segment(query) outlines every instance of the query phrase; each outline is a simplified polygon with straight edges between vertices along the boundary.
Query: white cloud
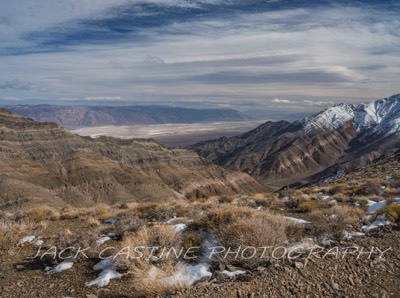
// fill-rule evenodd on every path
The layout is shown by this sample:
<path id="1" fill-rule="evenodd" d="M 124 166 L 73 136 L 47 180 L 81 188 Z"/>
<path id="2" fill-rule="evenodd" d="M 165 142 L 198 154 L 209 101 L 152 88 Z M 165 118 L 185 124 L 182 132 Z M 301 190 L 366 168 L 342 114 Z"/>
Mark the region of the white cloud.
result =
<path id="1" fill-rule="evenodd" d="M 321 107 L 325 107 L 333 105 L 335 103 L 332 101 L 320 101 L 308 100 L 304 100 L 304 104 L 305 103 L 311 106 Z"/>
<path id="2" fill-rule="evenodd" d="M 302 104 L 308 108 L 328 105 L 332 102 L 343 101 L 338 97 L 344 97 L 379 98 L 399 92 L 397 79 L 400 75 L 399 37 L 400 23 L 395 12 L 377 10 L 373 12 L 367 8 L 336 7 L 327 9 L 291 9 L 270 12 L 238 15 L 234 18 L 205 19 L 171 23 L 160 28 L 144 28 L 142 34 L 151 40 L 137 41 L 127 32 L 124 40 L 92 44 L 81 44 L 65 47 L 63 51 L 28 55 L 0 57 L 3 78 L 18 78 L 40 88 L 0 89 L 0 96 L 27 97 L 40 97 L 39 90 L 45 90 L 48 98 L 83 98 L 87 100 L 138 100 L 156 102 L 176 100 L 177 104 L 192 101 L 218 102 L 222 99 L 227 100 L 225 104 L 237 107 L 245 102 L 264 106 L 280 104 L 284 106 L 290 103 Z M 63 26 L 73 20 L 84 18 L 95 20 L 104 16 L 110 8 L 127 3 L 129 0 L 76 0 L 44 1 L 19 0 L 3 3 L 0 16 L 0 48 L 6 45 L 35 46 L 35 42 L 21 39 L 21 35 L 27 32 L 41 30 L 54 26 Z M 220 74 L 239 74 L 249 79 L 228 84 L 227 80 L 210 83 L 206 80 L 188 81 L 187 77 L 210 77 Z M 332 75 L 323 82 L 302 79 L 297 85 L 293 76 L 311 72 Z M 261 79 L 283 73 L 293 74 L 291 81 Z M 187 5 L 186 1 L 154 1 L 169 5 Z M 344 79 L 329 82 L 330 77 Z M 257 83 L 251 82 L 252 77 L 260 79 Z M 336 98 L 326 101 L 320 98 Z"/>
<path id="3" fill-rule="evenodd" d="M 273 103 L 284 103 L 286 104 L 293 103 L 293 102 L 287 99 L 282 99 L 276 98 L 270 101 Z"/>
<path id="4" fill-rule="evenodd" d="M 125 101 L 126 99 L 120 96 L 88 96 L 90 97 L 85 97 L 84 100 L 93 101 Z"/>

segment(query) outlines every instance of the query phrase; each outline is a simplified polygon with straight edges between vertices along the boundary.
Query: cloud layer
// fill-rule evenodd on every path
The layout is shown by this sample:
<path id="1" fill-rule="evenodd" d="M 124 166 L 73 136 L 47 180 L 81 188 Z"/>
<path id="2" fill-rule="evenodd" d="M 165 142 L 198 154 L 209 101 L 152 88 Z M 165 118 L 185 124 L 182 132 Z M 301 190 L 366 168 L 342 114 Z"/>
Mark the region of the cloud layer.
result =
<path id="1" fill-rule="evenodd" d="M 36 1 L 21 0 L 4 2 L 0 14 L 0 102 L 11 98 L 39 102 L 93 102 L 97 101 L 144 103 L 233 107 L 243 110 L 258 107 L 269 109 L 316 109 L 341 101 L 363 101 L 399 92 L 397 79 L 400 75 L 400 22 L 398 18 L 400 8 L 397 1 L 378 1 L 366 0 L 351 4 L 344 0 L 315 2 L 310 0 L 238 1 L 140 0 L 40 0 Z"/>

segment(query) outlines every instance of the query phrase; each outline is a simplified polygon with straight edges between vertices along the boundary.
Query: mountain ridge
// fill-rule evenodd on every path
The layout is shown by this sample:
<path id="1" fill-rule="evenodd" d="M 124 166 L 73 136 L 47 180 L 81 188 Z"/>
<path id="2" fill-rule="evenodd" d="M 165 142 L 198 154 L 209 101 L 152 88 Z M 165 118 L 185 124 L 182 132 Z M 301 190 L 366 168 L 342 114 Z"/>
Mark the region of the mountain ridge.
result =
<path id="1" fill-rule="evenodd" d="M 172 107 L 155 105 L 151 106 L 64 106 L 42 104 L 40 105 L 25 105 L 7 106 L 7 108 L 14 113 L 38 121 L 47 121 L 54 122 L 66 128 L 75 128 L 112 125 L 156 124 L 208 122 L 217 121 L 242 121 L 252 119 L 238 111 L 231 109 L 192 109 L 177 107 Z"/>
<path id="2" fill-rule="evenodd" d="M 123 140 L 105 136 L 95 139 L 75 135 L 51 122 L 37 122 L 2 109 L 0 113 L 0 192 L 0 201 L 2 205 L 13 206 L 18 203 L 29 204 L 41 204 L 62 206 L 68 204 L 79 206 L 91 206 L 101 202 L 110 204 L 131 201 L 157 201 L 199 198 L 215 195 L 261 192 L 265 189 L 252 178 L 245 174 L 225 170 L 200 157 L 196 153 L 177 148 L 171 149 L 161 145 L 151 139 L 137 139 Z"/>
<path id="3" fill-rule="evenodd" d="M 340 104 L 326 109 L 310 117 L 291 123 L 285 121 L 267 122 L 248 132 L 231 138 L 222 138 L 198 143 L 188 147 L 202 156 L 227 169 L 238 170 L 249 174 L 263 184 L 278 189 L 283 186 L 304 180 L 305 182 L 347 167 L 351 167 L 369 162 L 386 152 L 395 148 L 400 148 L 400 94 L 378 100 L 368 104 Z"/>

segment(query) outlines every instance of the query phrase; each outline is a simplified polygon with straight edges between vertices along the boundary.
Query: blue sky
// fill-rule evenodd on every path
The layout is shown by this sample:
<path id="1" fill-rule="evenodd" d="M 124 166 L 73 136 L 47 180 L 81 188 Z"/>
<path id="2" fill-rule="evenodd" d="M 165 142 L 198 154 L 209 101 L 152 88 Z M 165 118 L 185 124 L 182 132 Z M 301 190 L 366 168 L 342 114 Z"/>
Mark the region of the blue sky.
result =
<path id="1" fill-rule="evenodd" d="M 250 109 L 281 109 L 298 112 L 319 109 L 337 102 L 356 102 L 385 97 L 399 92 L 400 64 L 400 1 L 288 0 L 199 0 L 150 0 L 146 1 L 134 0 L 0 0 L 0 104 L 39 103 L 102 104 L 166 104 L 180 106 L 227 107 L 243 110 Z"/>

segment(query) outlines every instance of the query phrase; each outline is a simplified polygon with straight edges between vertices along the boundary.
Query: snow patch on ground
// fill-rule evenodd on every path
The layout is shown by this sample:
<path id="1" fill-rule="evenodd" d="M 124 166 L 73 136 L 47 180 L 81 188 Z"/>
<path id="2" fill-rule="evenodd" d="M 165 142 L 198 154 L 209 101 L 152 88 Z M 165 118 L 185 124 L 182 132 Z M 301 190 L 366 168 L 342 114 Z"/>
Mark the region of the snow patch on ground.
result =
<path id="1" fill-rule="evenodd" d="M 284 216 L 284 218 L 295 223 L 300 224 L 309 224 L 310 222 L 305 220 L 291 217 L 288 217 Z"/>
<path id="2" fill-rule="evenodd" d="M 233 277 L 237 275 L 245 274 L 246 272 L 242 270 L 230 271 L 225 270 L 221 272 L 221 273 L 226 275 L 230 277 Z"/>
<path id="3" fill-rule="evenodd" d="M 96 243 L 99 247 L 100 246 L 106 242 L 112 239 L 111 237 L 104 235 L 102 236 L 101 237 L 98 241 L 97 239 Z"/>
<path id="4" fill-rule="evenodd" d="M 49 271 L 48 270 L 48 274 L 57 273 L 67 270 L 68 270 L 72 268 L 74 264 L 72 260 L 68 259 L 66 260 L 65 260 L 56 266 L 54 267 Z"/>
<path id="5" fill-rule="evenodd" d="M 36 246 L 41 246 L 44 242 L 43 240 L 35 238 L 37 237 L 35 236 L 26 236 L 22 238 L 19 242 L 21 244 L 27 244 L 32 243 Z"/>
<path id="6" fill-rule="evenodd" d="M 295 243 L 288 247 L 288 251 L 307 251 L 315 248 L 319 248 L 319 246 L 315 244 L 314 240 L 311 238 L 304 238 L 302 241 L 302 242 Z M 329 241 L 328 239 L 327 241 Z"/>
<path id="7" fill-rule="evenodd" d="M 93 266 L 93 270 L 102 270 L 96 279 L 90 282 L 85 283 L 86 286 L 93 286 L 97 285 L 98 287 L 102 287 L 107 286 L 112 279 L 118 279 L 122 277 L 123 275 L 117 272 L 113 267 L 113 266 L 109 260 L 103 260 Z"/>
<path id="8" fill-rule="evenodd" d="M 361 237 L 365 236 L 365 233 L 359 232 L 350 232 L 344 231 L 344 238 L 347 239 L 351 239 L 355 237 Z"/>
<path id="9" fill-rule="evenodd" d="M 191 286 L 196 283 L 200 281 L 207 280 L 211 279 L 212 275 L 210 269 L 210 265 L 206 263 L 202 263 L 194 265 L 178 263 L 176 267 L 176 271 L 170 276 L 161 279 L 160 282 L 165 285 L 169 287 L 177 284 L 181 286 Z M 157 272 L 161 270 L 154 265 L 149 272 L 149 278 L 155 280 L 158 276 Z"/>
<path id="10" fill-rule="evenodd" d="M 382 226 L 390 225 L 391 223 L 390 221 L 386 220 L 386 214 L 381 214 L 383 215 L 378 216 L 375 221 L 367 225 L 365 225 L 361 228 L 366 231 L 370 231 L 371 230 L 379 227 Z"/>
<path id="11" fill-rule="evenodd" d="M 186 224 L 176 224 L 172 226 L 174 227 L 174 228 L 177 232 L 181 232 L 185 230 L 186 230 L 187 226 Z"/>
<path id="12" fill-rule="evenodd" d="M 119 222 L 119 218 L 118 217 L 114 217 L 112 218 L 106 219 L 102 222 L 106 223 L 110 223 L 113 224 L 117 222 L 118 220 Z"/>
<path id="13" fill-rule="evenodd" d="M 383 201 L 376 202 L 372 204 L 369 202 L 374 202 L 372 201 L 368 201 L 368 212 L 370 213 L 374 213 L 378 210 L 386 205 L 386 200 L 381 200 Z"/>

